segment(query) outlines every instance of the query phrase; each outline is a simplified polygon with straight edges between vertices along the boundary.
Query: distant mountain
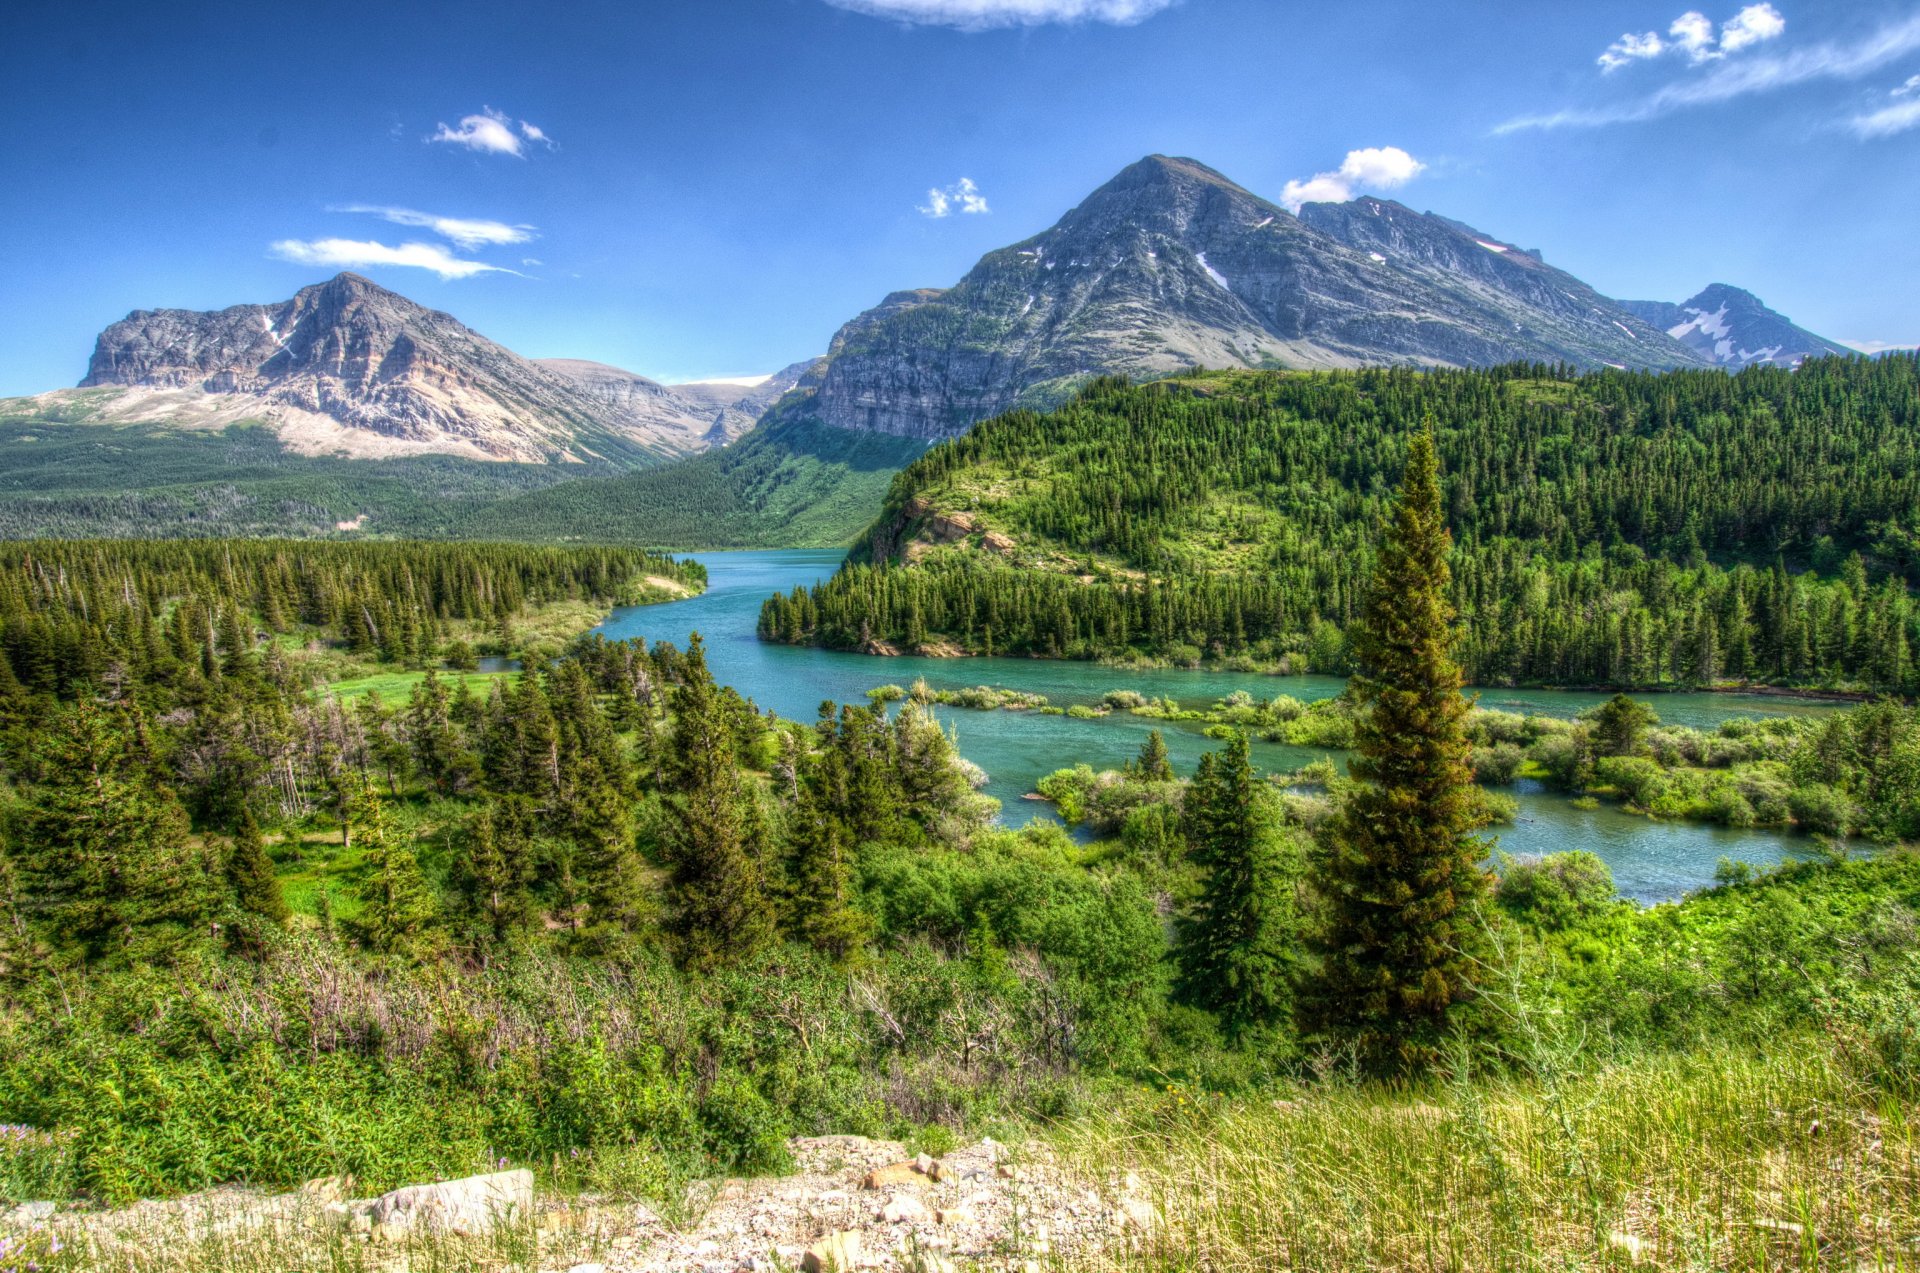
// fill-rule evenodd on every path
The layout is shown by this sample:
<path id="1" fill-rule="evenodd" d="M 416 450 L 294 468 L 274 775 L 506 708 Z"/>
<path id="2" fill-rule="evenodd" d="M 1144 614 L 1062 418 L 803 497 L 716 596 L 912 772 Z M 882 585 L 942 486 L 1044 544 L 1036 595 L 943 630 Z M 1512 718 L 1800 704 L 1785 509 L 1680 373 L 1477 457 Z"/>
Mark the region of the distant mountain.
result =
<path id="1" fill-rule="evenodd" d="M 1298 218 L 1193 160 L 1153 156 L 1131 165 L 1040 235 L 988 254 L 953 288 L 897 292 L 844 326 L 833 341 L 811 409 L 828 426 L 925 438 L 948 436 L 1015 405 L 1049 405 L 1091 375 L 1153 376 L 1191 366 L 1350 367 L 1375 364 L 1484 365 L 1523 359 L 1664 368 L 1703 365 L 1699 354 L 1530 253 L 1453 222 L 1378 200 L 1306 207 Z"/>
<path id="2" fill-rule="evenodd" d="M 137 311 L 100 333 L 82 390 L 118 390 L 85 395 L 84 405 L 96 419 L 216 427 L 250 417 L 267 420 L 290 451 L 374 458 L 427 454 L 522 462 L 595 461 L 630 467 L 699 452 L 741 431 L 737 418 L 632 373 L 590 362 L 529 360 L 485 338 L 443 312 L 431 310 L 355 274 L 344 273 L 275 304 L 236 306 L 213 313 L 182 310 Z"/>
<path id="3" fill-rule="evenodd" d="M 817 359 L 797 364 L 752 383 L 706 382 L 666 385 L 635 373 L 596 362 L 571 359 L 540 359 L 539 365 L 564 377 L 614 410 L 646 424 L 663 442 L 688 455 L 731 442 L 752 428 L 767 407 L 796 385 Z"/>
<path id="4" fill-rule="evenodd" d="M 1690 300 L 1677 304 L 1655 301 L 1620 301 L 1618 305 L 1657 327 L 1717 365 L 1736 369 L 1760 363 L 1792 367 L 1809 357 L 1852 356 L 1858 352 L 1800 328 L 1784 316 L 1771 309 L 1750 292 L 1724 284 L 1713 284 Z"/>

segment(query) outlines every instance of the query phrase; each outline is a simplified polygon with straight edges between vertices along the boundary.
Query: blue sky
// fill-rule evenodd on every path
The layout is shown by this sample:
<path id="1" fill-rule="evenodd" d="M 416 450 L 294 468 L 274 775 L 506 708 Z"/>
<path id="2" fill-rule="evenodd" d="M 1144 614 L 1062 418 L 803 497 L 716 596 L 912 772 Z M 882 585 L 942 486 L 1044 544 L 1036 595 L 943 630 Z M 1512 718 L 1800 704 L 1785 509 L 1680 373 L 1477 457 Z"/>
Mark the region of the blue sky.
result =
<path id="1" fill-rule="evenodd" d="M 1039 231 L 1125 164 L 1151 152 L 1194 156 L 1263 195 L 1375 190 L 1533 248 L 1612 295 L 1680 300 L 1715 280 L 1744 286 L 1821 335 L 1857 342 L 1920 343 L 1920 0 L 1785 0 L 1693 6 L 1682 0 L 1549 4 L 1270 0 L 714 0 L 693 2 L 260 5 L 14 1 L 0 49 L 6 180 L 0 187 L 0 394 L 33 392 L 77 381 L 98 329 L 133 309 L 278 300 L 348 264 L 528 355 L 594 358 L 669 380 L 762 372 L 824 349 L 836 326 L 893 289 L 951 283 L 984 251 Z"/>

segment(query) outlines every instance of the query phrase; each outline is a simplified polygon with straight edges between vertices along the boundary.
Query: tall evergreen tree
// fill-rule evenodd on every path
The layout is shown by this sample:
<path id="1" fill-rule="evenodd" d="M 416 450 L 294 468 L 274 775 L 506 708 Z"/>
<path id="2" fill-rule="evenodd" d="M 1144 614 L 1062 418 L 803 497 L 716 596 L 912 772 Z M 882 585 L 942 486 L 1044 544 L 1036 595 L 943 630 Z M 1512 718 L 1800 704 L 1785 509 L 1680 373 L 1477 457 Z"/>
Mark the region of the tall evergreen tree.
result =
<path id="1" fill-rule="evenodd" d="M 33 761 L 39 780 L 17 818 L 13 850 L 22 910 L 52 947 L 87 958 L 141 959 L 160 956 L 183 940 L 209 932 L 221 886 L 205 850 L 191 842 L 186 814 L 171 792 L 157 784 L 136 723 L 123 712 L 83 703 L 61 713 L 41 742 Z"/>
<path id="2" fill-rule="evenodd" d="M 1190 859 L 1204 872 L 1201 893 L 1181 923 L 1179 953 L 1183 994 L 1188 1000 L 1218 1013 L 1234 1032 L 1280 1020 L 1288 1010 L 1301 936 L 1295 893 L 1301 858 L 1298 838 L 1281 825 L 1270 794 L 1254 778 L 1246 735 L 1237 733 L 1223 754 L 1206 756 L 1186 796 Z"/>
<path id="3" fill-rule="evenodd" d="M 289 910 L 259 828 L 251 812 L 243 806 L 227 857 L 226 878 L 236 903 L 243 912 L 275 925 L 284 925 L 289 915 Z"/>
<path id="4" fill-rule="evenodd" d="M 1328 908 L 1318 1015 L 1325 1028 L 1352 1042 L 1368 1065 L 1387 1072 L 1418 1068 L 1433 1059 L 1455 1009 L 1475 991 L 1479 929 L 1475 907 L 1485 891 L 1481 844 L 1471 835 L 1470 769 L 1461 674 L 1450 653 L 1458 631 L 1448 595 L 1451 536 L 1445 524 L 1433 427 L 1430 418 L 1411 440 L 1403 482 L 1382 542 L 1353 647 L 1360 669 L 1351 686 L 1361 705 L 1351 771 L 1358 784 L 1345 801 L 1319 862 L 1318 885 Z"/>
<path id="5" fill-rule="evenodd" d="M 354 779 L 347 810 L 355 844 L 363 855 L 365 872 L 357 891 L 362 907 L 357 927 L 369 947 L 383 953 L 416 957 L 431 952 L 439 911 L 412 844 L 394 828 L 378 794 L 362 780 Z"/>
<path id="6" fill-rule="evenodd" d="M 452 878 L 465 916 L 483 950 L 505 945 L 538 917 L 532 889 L 536 871 L 531 838 L 536 817 L 526 797 L 508 795 L 483 805 L 469 823 L 463 854 L 456 861 Z"/>
<path id="7" fill-rule="evenodd" d="M 1144 779 L 1151 782 L 1170 782 L 1174 775 L 1162 731 L 1156 728 L 1150 731 L 1147 739 L 1143 744 L 1134 767 L 1136 772 Z"/>
<path id="8" fill-rule="evenodd" d="M 707 667 L 701 638 L 696 633 L 688 645 L 672 700 L 673 739 L 662 769 L 672 806 L 663 847 L 670 869 L 671 924 L 678 940 L 682 962 L 692 968 L 708 968 L 746 958 L 770 941 L 773 927 L 756 807 L 742 787 L 737 773 L 733 721 Z"/>

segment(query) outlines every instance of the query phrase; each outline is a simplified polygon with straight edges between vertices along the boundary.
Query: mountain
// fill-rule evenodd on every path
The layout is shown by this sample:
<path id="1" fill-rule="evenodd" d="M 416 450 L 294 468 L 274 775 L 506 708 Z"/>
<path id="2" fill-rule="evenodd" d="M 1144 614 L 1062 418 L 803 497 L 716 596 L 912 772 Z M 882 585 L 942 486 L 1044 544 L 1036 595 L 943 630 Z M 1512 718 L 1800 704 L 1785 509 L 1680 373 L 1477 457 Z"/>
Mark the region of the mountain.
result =
<path id="1" fill-rule="evenodd" d="M 1760 363 L 1792 367 L 1811 356 L 1852 356 L 1856 351 L 1804 330 L 1745 290 L 1716 282 L 1688 301 L 1677 304 L 1655 301 L 1620 301 L 1621 307 L 1663 330 L 1713 363 L 1736 369 Z"/>
<path id="2" fill-rule="evenodd" d="M 98 419 L 121 422 L 170 420 L 188 427 L 218 427 L 248 418 L 267 420 L 290 451 L 310 455 L 343 454 L 367 459 L 432 453 L 519 462 L 600 461 L 630 468 L 705 449 L 716 420 L 710 412 L 639 376 L 594 364 L 544 364 L 522 357 L 474 332 L 446 313 L 431 310 L 354 274 L 344 273 L 275 304 L 239 305 L 212 313 L 172 309 L 135 312 L 101 332 L 81 390 L 117 390 L 83 399 Z"/>
<path id="3" fill-rule="evenodd" d="M 895 292 L 836 334 L 811 407 L 828 426 L 925 438 L 946 437 L 1016 405 L 1051 405 L 1089 376 L 1112 373 L 1151 378 L 1193 365 L 1334 368 L 1380 364 L 1481 365 L 1524 360 L 1664 368 L 1702 365 L 1702 356 L 1531 254 L 1453 222 L 1373 199 L 1342 205 L 1309 205 L 1298 218 L 1193 160 L 1153 156 L 1132 164 L 1040 235 L 988 254 L 953 288 Z"/>

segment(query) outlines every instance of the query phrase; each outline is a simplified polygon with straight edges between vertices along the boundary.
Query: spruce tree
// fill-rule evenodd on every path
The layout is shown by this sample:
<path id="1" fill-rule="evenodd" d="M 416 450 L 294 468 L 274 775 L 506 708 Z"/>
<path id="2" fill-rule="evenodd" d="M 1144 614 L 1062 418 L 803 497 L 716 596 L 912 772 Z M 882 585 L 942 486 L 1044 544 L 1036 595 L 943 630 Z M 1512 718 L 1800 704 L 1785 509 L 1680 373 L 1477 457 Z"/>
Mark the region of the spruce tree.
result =
<path id="1" fill-rule="evenodd" d="M 1247 738 L 1239 733 L 1223 754 L 1207 756 L 1186 796 L 1190 859 L 1204 872 L 1200 894 L 1181 923 L 1179 954 L 1183 995 L 1187 1000 L 1217 1013 L 1233 1033 L 1278 1021 L 1288 1012 L 1301 932 L 1295 898 L 1300 856 L 1297 838 L 1281 825 L 1271 796 L 1254 777 Z"/>
<path id="2" fill-rule="evenodd" d="M 485 950 L 504 945 L 538 917 L 531 887 L 536 873 L 531 840 L 535 814 L 525 797 L 509 796 L 483 805 L 468 825 L 464 854 L 454 863 L 454 884 L 473 933 Z"/>
<path id="3" fill-rule="evenodd" d="M 1150 731 L 1147 740 L 1143 743 L 1134 769 L 1144 780 L 1152 782 L 1165 782 L 1173 780 L 1173 771 L 1162 731 L 1156 728 Z"/>
<path id="4" fill-rule="evenodd" d="M 38 779 L 20 808 L 13 851 L 22 911 L 53 948 L 85 958 L 135 962 L 163 956 L 183 941 L 210 933 L 221 885 L 204 849 L 191 842 L 186 814 L 171 791 L 154 782 L 152 758 L 145 753 L 136 719 L 89 703 L 61 712 L 31 757 Z"/>
<path id="5" fill-rule="evenodd" d="M 862 947 L 872 926 L 866 915 L 854 904 L 856 841 L 850 828 L 834 809 L 831 796 L 844 772 L 844 760 L 830 745 L 824 748 L 801 784 L 788 825 L 787 928 L 796 937 L 840 961 L 845 961 Z"/>
<path id="6" fill-rule="evenodd" d="M 694 634 L 679 670 L 681 678 L 672 695 L 673 739 L 663 764 L 664 786 L 672 794 L 663 847 L 670 869 L 671 924 L 678 940 L 682 962 L 690 968 L 709 968 L 750 957 L 772 937 L 772 909 L 768 901 L 757 808 L 742 787 L 737 773 L 733 721 L 707 668 L 701 638 Z"/>
<path id="7" fill-rule="evenodd" d="M 274 925 L 284 925 L 289 915 L 289 910 L 259 828 L 251 812 L 243 806 L 227 857 L 226 878 L 235 902 L 242 911 Z"/>
<path id="8" fill-rule="evenodd" d="M 1382 541 L 1353 646 L 1358 668 L 1350 689 L 1361 705 L 1350 771 L 1357 784 L 1344 803 L 1320 858 L 1317 883 L 1328 911 L 1317 1013 L 1324 1028 L 1353 1044 L 1364 1063 L 1381 1072 L 1406 1072 L 1432 1061 L 1456 1007 L 1474 995 L 1480 931 L 1476 905 L 1484 894 L 1483 847 L 1472 835 L 1470 748 L 1463 723 L 1470 706 L 1461 693 L 1462 676 L 1450 653 L 1459 631 L 1449 597 L 1451 536 L 1445 524 L 1432 420 L 1411 439 L 1403 482 Z"/>
<path id="9" fill-rule="evenodd" d="M 356 777 L 349 798 L 348 815 L 353 841 L 363 854 L 364 874 L 356 893 L 363 907 L 356 924 L 366 945 L 378 952 L 413 957 L 431 952 L 439 910 L 412 845 L 393 826 L 377 793 Z"/>

